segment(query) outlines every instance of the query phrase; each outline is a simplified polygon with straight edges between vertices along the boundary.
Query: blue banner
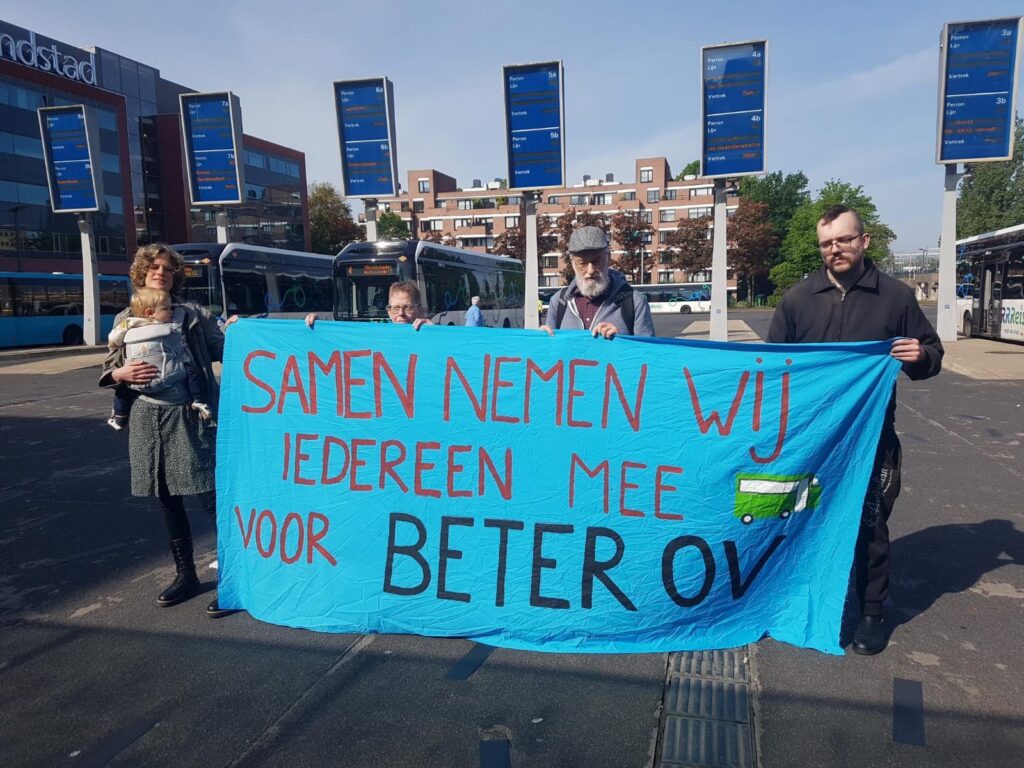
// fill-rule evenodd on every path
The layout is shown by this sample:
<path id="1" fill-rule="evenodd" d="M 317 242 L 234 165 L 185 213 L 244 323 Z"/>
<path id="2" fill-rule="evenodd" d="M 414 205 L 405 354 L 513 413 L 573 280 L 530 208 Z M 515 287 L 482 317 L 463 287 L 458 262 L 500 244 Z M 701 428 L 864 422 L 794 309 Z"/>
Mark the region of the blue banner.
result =
<path id="1" fill-rule="evenodd" d="M 227 332 L 221 400 L 217 477 L 221 606 L 247 609 L 257 619 L 283 625 L 346 633 L 386 632 L 465 637 L 501 647 L 564 652 L 660 652 L 734 647 L 767 636 L 836 654 L 853 548 L 882 419 L 901 365 L 888 355 L 889 343 L 810 345 L 727 344 L 660 339 L 596 339 L 583 332 L 560 331 L 552 338 L 538 331 L 319 322 L 313 331 L 296 321 L 242 319 Z"/>

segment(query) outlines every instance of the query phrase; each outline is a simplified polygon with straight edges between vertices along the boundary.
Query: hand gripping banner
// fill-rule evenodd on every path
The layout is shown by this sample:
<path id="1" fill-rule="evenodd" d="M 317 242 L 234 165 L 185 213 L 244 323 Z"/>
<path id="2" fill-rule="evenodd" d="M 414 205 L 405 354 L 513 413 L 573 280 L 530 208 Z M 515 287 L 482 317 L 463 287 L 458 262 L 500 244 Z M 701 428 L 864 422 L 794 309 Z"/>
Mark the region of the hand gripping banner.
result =
<path id="1" fill-rule="evenodd" d="M 733 647 L 768 636 L 835 654 L 853 550 L 881 424 L 901 365 L 888 355 L 889 343 L 809 345 L 728 344 L 660 339 L 594 338 L 583 332 L 530 331 L 321 322 L 312 330 L 293 320 L 241 320 L 227 332 L 217 458 L 220 605 L 244 609 L 261 621 L 322 631 L 353 633 L 385 632 L 464 637 L 501 647 L 562 652 L 662 652 Z"/>

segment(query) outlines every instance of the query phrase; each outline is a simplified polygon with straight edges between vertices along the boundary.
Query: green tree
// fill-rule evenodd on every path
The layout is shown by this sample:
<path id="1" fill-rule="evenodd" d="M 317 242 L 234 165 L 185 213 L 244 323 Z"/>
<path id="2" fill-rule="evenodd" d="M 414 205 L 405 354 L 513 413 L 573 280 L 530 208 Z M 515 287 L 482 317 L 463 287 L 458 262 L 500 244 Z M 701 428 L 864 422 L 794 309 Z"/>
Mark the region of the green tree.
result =
<path id="1" fill-rule="evenodd" d="M 410 235 L 408 227 L 404 220 L 396 213 L 392 211 L 387 211 L 379 216 L 377 222 L 377 236 L 379 241 L 408 239 Z"/>
<path id="2" fill-rule="evenodd" d="M 741 180 L 739 190 L 742 200 L 765 204 L 767 208 L 767 216 L 780 243 L 784 241 L 788 232 L 790 222 L 796 210 L 811 197 L 807 189 L 808 179 L 802 171 L 784 175 L 780 170 L 761 177 L 747 176 Z"/>
<path id="3" fill-rule="evenodd" d="M 1024 222 L 1024 122 L 1018 116 L 1015 126 L 1015 147 L 1012 160 L 1003 162 L 987 162 L 971 164 L 970 173 L 961 186 L 957 210 L 957 237 L 962 238 L 1011 226 Z"/>
<path id="4" fill-rule="evenodd" d="M 816 227 L 824 211 L 834 205 L 844 205 L 858 212 L 872 240 L 866 254 L 877 263 L 884 262 L 889 253 L 889 245 L 895 238 L 895 233 L 879 219 L 876 207 L 870 197 L 864 193 L 862 185 L 854 186 L 838 180 L 830 180 L 822 188 L 815 199 L 807 201 L 798 207 L 790 222 L 788 232 L 781 249 L 783 259 L 770 271 L 770 278 L 776 287 L 776 294 L 780 295 L 803 277 L 821 266 Z"/>
<path id="5" fill-rule="evenodd" d="M 699 175 L 700 171 L 700 160 L 695 160 L 690 162 L 689 162 L 675 178 L 675 181 L 683 181 L 687 175 Z"/>
<path id="6" fill-rule="evenodd" d="M 313 252 L 331 255 L 338 253 L 345 245 L 351 242 L 365 239 L 362 228 L 353 220 L 350 208 L 332 184 L 325 182 L 314 182 L 308 188 L 308 201 L 312 247 Z"/>

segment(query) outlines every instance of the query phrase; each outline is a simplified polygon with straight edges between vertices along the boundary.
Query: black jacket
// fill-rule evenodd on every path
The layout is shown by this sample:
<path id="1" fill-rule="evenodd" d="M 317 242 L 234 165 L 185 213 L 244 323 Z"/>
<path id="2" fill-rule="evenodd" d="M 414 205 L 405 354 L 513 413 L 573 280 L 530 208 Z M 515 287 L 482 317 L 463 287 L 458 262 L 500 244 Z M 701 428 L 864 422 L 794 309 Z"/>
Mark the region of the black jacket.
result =
<path id="1" fill-rule="evenodd" d="M 870 259 L 865 259 L 865 271 L 845 295 L 829 280 L 824 266 L 785 293 L 772 318 L 767 341 L 773 343 L 801 343 L 877 341 L 898 337 L 916 338 L 922 343 L 926 358 L 918 363 L 903 363 L 903 371 L 913 380 L 926 379 L 939 373 L 944 350 L 937 335 L 921 310 L 911 288 L 877 269 Z M 894 397 L 890 402 L 885 424 L 888 429 L 894 425 L 895 403 Z"/>

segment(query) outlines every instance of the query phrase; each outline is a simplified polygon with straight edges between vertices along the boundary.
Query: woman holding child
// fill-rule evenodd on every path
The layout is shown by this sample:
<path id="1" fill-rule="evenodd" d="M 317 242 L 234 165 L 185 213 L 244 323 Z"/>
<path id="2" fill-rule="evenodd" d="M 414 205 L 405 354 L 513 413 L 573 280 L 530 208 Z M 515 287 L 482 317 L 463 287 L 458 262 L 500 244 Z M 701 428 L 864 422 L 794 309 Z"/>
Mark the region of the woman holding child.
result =
<path id="1" fill-rule="evenodd" d="M 156 599 L 160 606 L 172 606 L 187 600 L 200 590 L 193 559 L 191 530 L 182 497 L 199 494 L 204 508 L 215 520 L 215 424 L 218 388 L 211 363 L 222 359 L 224 336 L 213 315 L 200 305 L 177 298 L 184 279 L 182 258 L 169 246 L 157 244 L 140 247 L 131 266 L 130 277 L 134 288 L 158 291 L 147 303 L 161 305 L 166 291 L 172 303 L 169 321 L 170 333 L 180 334 L 201 393 L 181 379 L 166 386 L 152 386 L 164 374 L 154 365 L 143 360 L 126 361 L 125 344 L 113 345 L 103 364 L 100 386 L 114 388 L 122 417 L 127 414 L 132 495 L 156 497 L 159 501 L 177 571 L 175 581 Z M 132 325 L 133 309 L 126 309 L 115 318 L 114 327 Z M 215 598 L 206 611 L 212 618 L 225 615 Z M 153 318 L 154 312 L 140 304 L 134 317 Z M 117 423 L 117 407 L 109 423 Z"/>

